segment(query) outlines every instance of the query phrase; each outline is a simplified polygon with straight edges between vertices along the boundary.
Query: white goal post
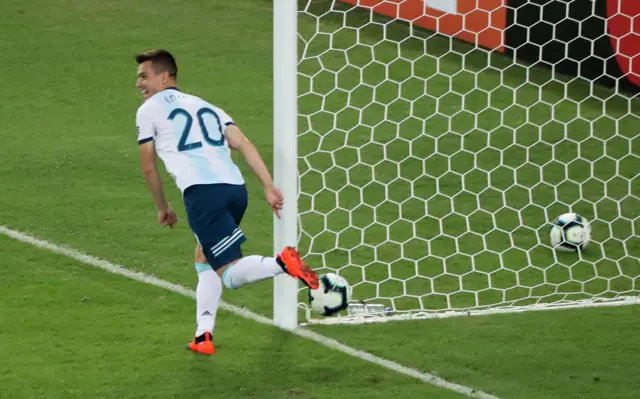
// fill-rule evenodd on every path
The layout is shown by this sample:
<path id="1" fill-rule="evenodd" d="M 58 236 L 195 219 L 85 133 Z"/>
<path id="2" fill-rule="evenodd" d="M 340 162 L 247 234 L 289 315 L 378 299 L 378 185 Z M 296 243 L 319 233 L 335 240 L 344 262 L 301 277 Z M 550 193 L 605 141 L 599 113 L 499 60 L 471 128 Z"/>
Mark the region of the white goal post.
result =
<path id="1" fill-rule="evenodd" d="M 274 146 L 273 150 L 274 168 L 274 182 L 286 199 L 280 219 L 274 217 L 274 249 L 276 254 L 285 246 L 296 246 L 298 237 L 298 211 L 297 207 L 298 187 L 298 176 L 297 167 L 298 163 L 297 90 L 297 0 L 274 0 L 273 27 L 274 36 L 273 40 L 274 96 Z M 298 326 L 297 303 L 298 282 L 283 274 L 274 278 L 274 324 L 283 328 L 292 329 Z"/>
<path id="2" fill-rule="evenodd" d="M 308 309 L 306 288 L 284 274 L 274 280 L 274 324 L 291 329 L 301 323 L 357 323 L 615 305 L 640 304 L 640 32 L 634 31 L 633 18 L 640 18 L 640 9 L 633 0 L 621 0 L 615 9 L 605 0 L 291 0 L 273 0 L 274 135 L 274 179 L 286 198 L 281 220 L 274 218 L 274 251 L 292 244 L 318 273 L 334 272 L 346 278 L 352 289 L 354 310 L 326 319 Z M 565 212 L 577 212 L 591 222 L 592 240 L 584 251 L 561 254 L 549 246 L 549 223 Z"/>

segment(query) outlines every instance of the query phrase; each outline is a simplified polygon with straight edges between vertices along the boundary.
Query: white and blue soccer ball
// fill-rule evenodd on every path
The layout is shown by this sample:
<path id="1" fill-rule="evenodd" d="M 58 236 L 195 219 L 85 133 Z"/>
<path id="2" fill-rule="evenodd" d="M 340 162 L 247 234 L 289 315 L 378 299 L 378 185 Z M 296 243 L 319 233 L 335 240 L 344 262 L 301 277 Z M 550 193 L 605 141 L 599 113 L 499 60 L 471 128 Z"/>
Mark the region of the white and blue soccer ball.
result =
<path id="1" fill-rule="evenodd" d="M 351 297 L 350 287 L 346 279 L 334 273 L 327 273 L 319 277 L 319 281 L 320 285 L 318 289 L 313 290 L 309 288 L 308 296 L 309 304 L 313 310 L 325 316 L 331 316 L 347 308 Z"/>
<path id="2" fill-rule="evenodd" d="M 591 228 L 588 220 L 583 216 L 576 213 L 566 213 L 557 217 L 551 224 L 549 234 L 550 238 L 550 242 L 553 248 L 560 251 L 571 252 L 585 249 L 591 240 Z"/>

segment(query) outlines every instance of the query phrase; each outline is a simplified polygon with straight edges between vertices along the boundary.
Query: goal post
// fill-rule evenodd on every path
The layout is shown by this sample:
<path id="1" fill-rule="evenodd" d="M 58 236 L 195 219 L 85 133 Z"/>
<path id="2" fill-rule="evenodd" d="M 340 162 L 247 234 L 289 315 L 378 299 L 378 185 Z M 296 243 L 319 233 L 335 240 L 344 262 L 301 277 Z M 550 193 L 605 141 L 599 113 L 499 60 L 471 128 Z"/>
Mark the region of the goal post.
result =
<path id="1" fill-rule="evenodd" d="M 306 288 L 284 275 L 274 282 L 274 323 L 287 328 L 295 328 L 302 313 L 308 323 L 354 323 L 599 306 L 614 306 L 640 303 L 640 33 L 634 19 L 640 18 L 640 8 L 634 0 L 620 0 L 616 8 L 604 0 L 301 0 L 274 0 L 274 149 L 275 179 L 286 195 L 284 217 L 274 223 L 275 246 L 297 245 L 305 261 L 319 273 L 336 272 L 351 284 L 353 300 L 384 312 L 323 318 L 306 307 Z M 573 253 L 554 252 L 549 243 L 549 225 L 559 214 L 576 211 L 591 222 L 593 238 L 586 250 Z"/>
<path id="2" fill-rule="evenodd" d="M 274 147 L 273 151 L 274 167 L 274 182 L 284 195 L 285 200 L 280 220 L 274 216 L 274 249 L 277 254 L 284 246 L 297 246 L 298 222 L 297 195 L 298 197 L 297 101 L 297 0 L 274 0 L 273 15 L 273 62 L 274 76 L 273 80 L 274 122 Z M 274 311 L 274 324 L 284 329 L 292 329 L 298 326 L 297 308 L 298 286 L 297 281 L 284 274 L 275 277 L 273 287 Z"/>

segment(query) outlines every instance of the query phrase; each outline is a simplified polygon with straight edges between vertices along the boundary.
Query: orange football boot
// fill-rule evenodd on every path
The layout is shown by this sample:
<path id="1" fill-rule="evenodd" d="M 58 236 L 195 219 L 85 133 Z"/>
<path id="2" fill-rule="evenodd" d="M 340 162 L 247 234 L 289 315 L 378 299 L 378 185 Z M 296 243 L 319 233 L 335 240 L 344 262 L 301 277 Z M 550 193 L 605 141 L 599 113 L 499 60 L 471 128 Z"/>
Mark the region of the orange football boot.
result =
<path id="1" fill-rule="evenodd" d="M 198 337 L 195 337 L 193 341 L 187 345 L 187 349 L 197 352 L 202 354 L 211 355 L 215 353 L 215 349 L 212 340 L 211 333 L 205 332 L 206 333 Z"/>
<path id="2" fill-rule="evenodd" d="M 319 280 L 317 274 L 308 266 L 304 264 L 298 252 L 294 247 L 288 246 L 283 249 L 282 251 L 277 257 L 278 264 L 282 267 L 285 272 L 291 276 L 300 280 L 311 289 L 319 289 Z"/>

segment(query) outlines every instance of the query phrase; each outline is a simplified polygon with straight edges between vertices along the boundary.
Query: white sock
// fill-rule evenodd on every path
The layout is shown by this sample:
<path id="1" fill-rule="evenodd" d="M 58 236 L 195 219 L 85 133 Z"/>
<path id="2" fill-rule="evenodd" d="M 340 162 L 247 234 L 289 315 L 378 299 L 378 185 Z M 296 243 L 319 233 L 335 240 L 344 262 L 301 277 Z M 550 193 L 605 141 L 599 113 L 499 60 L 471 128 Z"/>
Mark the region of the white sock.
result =
<path id="1" fill-rule="evenodd" d="M 196 310 L 197 328 L 195 336 L 199 336 L 207 332 L 212 333 L 214 328 L 216 315 L 219 305 L 222 292 L 222 283 L 220 278 L 216 272 L 207 265 L 196 264 L 196 269 L 198 272 L 198 283 L 196 291 Z"/>
<path id="2" fill-rule="evenodd" d="M 251 255 L 243 258 L 231 265 L 227 267 L 223 274 L 222 279 L 223 284 L 229 288 L 239 288 L 247 284 L 274 277 L 285 272 L 273 257 L 265 257 L 257 255 Z"/>

